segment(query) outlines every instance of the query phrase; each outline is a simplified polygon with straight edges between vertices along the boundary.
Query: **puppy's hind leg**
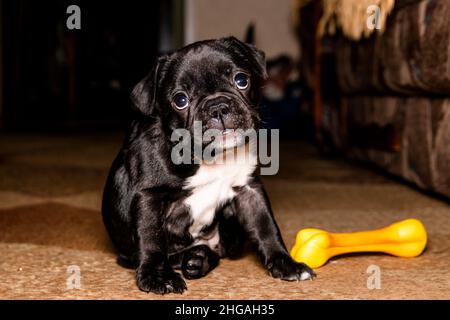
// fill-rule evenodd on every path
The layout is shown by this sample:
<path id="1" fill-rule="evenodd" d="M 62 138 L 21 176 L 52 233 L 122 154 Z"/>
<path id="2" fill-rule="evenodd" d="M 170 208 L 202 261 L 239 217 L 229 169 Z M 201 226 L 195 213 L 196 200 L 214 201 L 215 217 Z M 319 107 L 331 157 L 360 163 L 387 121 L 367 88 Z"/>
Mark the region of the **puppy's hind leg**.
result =
<path id="1" fill-rule="evenodd" d="M 212 270 L 219 264 L 220 256 L 206 245 L 199 245 L 191 248 L 183 252 L 181 263 L 181 268 L 183 276 L 187 279 L 196 279 L 200 278 L 204 276 Z"/>
<path id="2" fill-rule="evenodd" d="M 127 255 L 120 253 L 119 252 L 117 259 L 117 264 L 121 266 L 122 267 L 129 269 L 135 269 L 137 268 L 139 264 L 138 259 L 134 256 Z"/>

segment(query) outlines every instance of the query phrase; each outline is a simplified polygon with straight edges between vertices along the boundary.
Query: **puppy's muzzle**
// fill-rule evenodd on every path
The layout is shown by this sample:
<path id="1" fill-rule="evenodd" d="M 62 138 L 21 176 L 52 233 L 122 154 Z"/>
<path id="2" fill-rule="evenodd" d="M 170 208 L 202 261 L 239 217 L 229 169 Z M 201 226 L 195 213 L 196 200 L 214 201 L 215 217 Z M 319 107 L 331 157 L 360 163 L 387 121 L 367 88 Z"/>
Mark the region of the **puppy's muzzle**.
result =
<path id="1" fill-rule="evenodd" d="M 201 120 L 204 121 L 205 127 L 208 129 L 216 129 L 221 131 L 225 131 L 228 129 L 237 129 L 237 121 L 236 121 L 239 116 L 236 106 L 236 102 L 230 97 L 221 94 L 206 98 L 201 109 Z"/>
<path id="2" fill-rule="evenodd" d="M 230 107 L 228 103 L 220 103 L 218 104 L 210 107 L 209 111 L 211 119 L 218 122 L 225 121 L 228 116 L 230 112 Z"/>

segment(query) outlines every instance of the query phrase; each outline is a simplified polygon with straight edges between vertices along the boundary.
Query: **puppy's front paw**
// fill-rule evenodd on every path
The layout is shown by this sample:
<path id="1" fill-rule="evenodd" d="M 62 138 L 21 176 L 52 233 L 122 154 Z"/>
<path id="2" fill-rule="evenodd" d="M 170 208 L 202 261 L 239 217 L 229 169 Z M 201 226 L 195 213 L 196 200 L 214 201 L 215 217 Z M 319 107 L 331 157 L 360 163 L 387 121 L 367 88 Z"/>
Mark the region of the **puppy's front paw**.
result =
<path id="1" fill-rule="evenodd" d="M 177 293 L 181 294 L 185 290 L 187 289 L 185 282 L 182 278 L 180 274 L 172 270 L 166 270 L 161 272 L 140 267 L 136 273 L 136 277 L 137 285 L 139 289 L 145 292 L 151 292 L 159 294 L 173 293 Z"/>
<path id="2" fill-rule="evenodd" d="M 312 280 L 316 276 L 312 269 L 306 265 L 302 263 L 298 263 L 293 260 L 289 255 L 281 255 L 274 258 L 267 266 L 270 273 L 274 278 L 279 278 L 283 280 L 292 281 Z"/>

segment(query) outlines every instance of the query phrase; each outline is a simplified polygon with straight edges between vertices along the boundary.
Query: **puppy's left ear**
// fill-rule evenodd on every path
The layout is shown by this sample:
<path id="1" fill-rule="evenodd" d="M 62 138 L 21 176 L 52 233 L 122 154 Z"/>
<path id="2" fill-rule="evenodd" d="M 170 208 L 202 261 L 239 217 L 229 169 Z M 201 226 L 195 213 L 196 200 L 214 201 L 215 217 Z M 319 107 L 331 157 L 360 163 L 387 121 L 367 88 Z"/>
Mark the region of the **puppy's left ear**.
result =
<path id="1" fill-rule="evenodd" d="M 155 110 L 157 102 L 157 95 L 159 84 L 161 80 L 161 70 L 163 66 L 167 60 L 167 56 L 160 56 L 156 61 L 150 72 L 148 73 L 146 77 L 139 82 L 134 88 L 132 92 L 130 97 L 133 103 L 135 109 L 141 113 L 146 116 L 151 116 Z"/>
<path id="2" fill-rule="evenodd" d="M 230 37 L 223 38 L 219 40 L 219 41 L 229 48 L 237 49 L 240 54 L 243 54 L 253 68 L 257 75 L 263 79 L 267 78 L 266 64 L 265 53 L 251 44 L 245 43 L 232 36 Z"/>

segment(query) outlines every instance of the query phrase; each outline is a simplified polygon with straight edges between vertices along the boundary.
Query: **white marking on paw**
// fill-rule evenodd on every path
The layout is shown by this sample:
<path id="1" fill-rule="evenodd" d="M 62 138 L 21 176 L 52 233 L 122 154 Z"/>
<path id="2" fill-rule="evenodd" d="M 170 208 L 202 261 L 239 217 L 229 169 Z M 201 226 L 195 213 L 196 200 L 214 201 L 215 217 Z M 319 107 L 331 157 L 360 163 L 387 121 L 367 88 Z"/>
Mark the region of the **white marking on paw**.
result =
<path id="1" fill-rule="evenodd" d="M 312 279 L 312 277 L 310 273 L 305 271 L 301 273 L 300 280 L 302 281 Z"/>

